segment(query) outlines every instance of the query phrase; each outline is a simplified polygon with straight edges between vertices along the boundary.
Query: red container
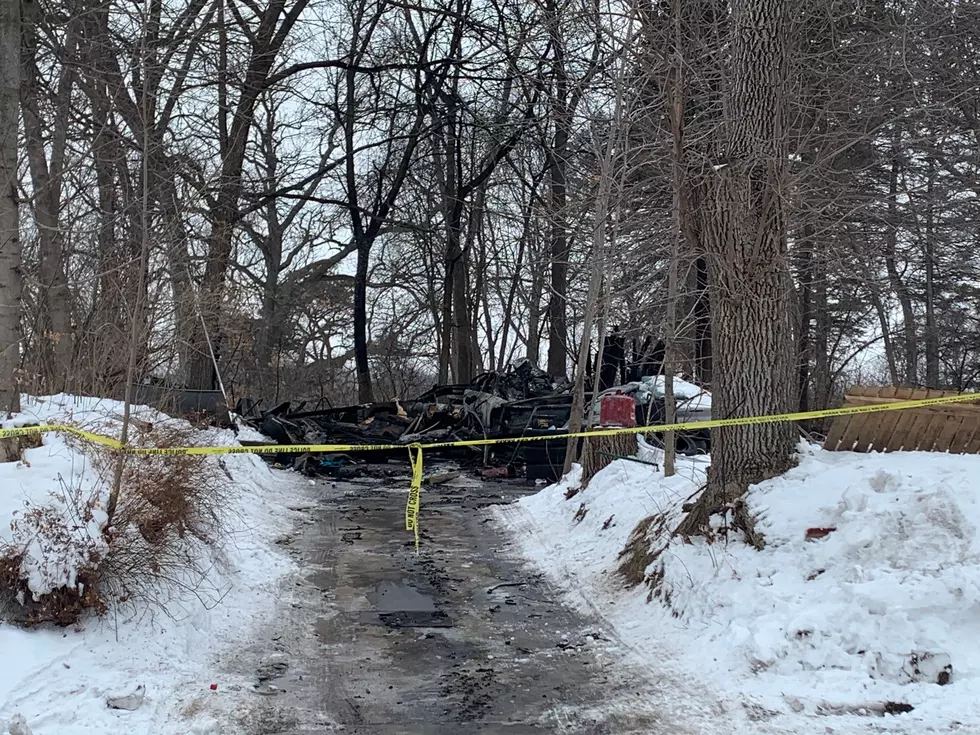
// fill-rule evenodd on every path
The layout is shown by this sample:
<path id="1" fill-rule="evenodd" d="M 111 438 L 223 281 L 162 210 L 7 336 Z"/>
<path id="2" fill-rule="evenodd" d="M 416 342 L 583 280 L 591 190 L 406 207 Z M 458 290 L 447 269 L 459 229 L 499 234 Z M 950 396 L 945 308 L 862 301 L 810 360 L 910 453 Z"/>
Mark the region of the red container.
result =
<path id="1" fill-rule="evenodd" d="M 630 396 L 615 394 L 602 397 L 600 404 L 600 425 L 604 427 L 619 427 L 630 428 L 636 426 L 635 407 L 635 400 Z"/>

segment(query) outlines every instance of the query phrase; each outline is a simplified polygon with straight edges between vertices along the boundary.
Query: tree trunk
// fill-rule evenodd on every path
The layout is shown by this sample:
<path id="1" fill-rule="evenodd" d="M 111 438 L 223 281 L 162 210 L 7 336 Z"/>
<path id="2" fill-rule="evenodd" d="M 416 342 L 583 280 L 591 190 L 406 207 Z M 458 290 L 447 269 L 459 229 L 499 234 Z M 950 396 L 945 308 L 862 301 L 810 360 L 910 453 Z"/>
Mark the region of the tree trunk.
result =
<path id="1" fill-rule="evenodd" d="M 273 366 L 273 346 L 278 341 L 281 332 L 279 321 L 278 285 L 282 251 L 281 232 L 269 237 L 269 244 L 265 253 L 266 273 L 263 286 L 263 291 L 258 328 L 256 336 L 255 353 L 260 397 L 278 401 L 278 384 Z"/>
<path id="2" fill-rule="evenodd" d="M 532 267 L 530 289 L 527 295 L 528 301 L 528 314 L 526 352 L 526 359 L 536 367 L 540 367 L 541 355 L 541 334 L 542 330 L 541 319 L 542 315 L 541 302 L 545 279 L 543 268 L 536 268 Z"/>
<path id="3" fill-rule="evenodd" d="M 892 137 L 889 177 L 889 192 L 888 205 L 889 219 L 886 240 L 885 265 L 892 288 L 898 299 L 902 310 L 905 360 L 905 383 L 909 386 L 918 386 L 918 353 L 916 321 L 909 289 L 903 281 L 896 264 L 898 237 L 898 181 L 901 164 L 900 139 L 900 132 L 895 132 Z"/>
<path id="4" fill-rule="evenodd" d="M 20 30 L 20 0 L 0 0 L 0 412 L 15 412 L 20 410 L 20 399 L 17 371 L 20 363 L 21 327 L 20 320 L 22 280 L 17 186 L 18 180 L 17 161 L 18 145 L 21 35 Z"/>
<path id="5" fill-rule="evenodd" d="M 925 243 L 925 333 L 924 338 L 927 388 L 940 389 L 940 373 L 939 342 L 935 314 L 935 250 L 934 239 L 935 235 L 934 216 L 935 158 L 930 157 L 928 163 L 926 213 Z"/>
<path id="6" fill-rule="evenodd" d="M 168 275 L 174 303 L 175 339 L 174 351 L 179 369 L 178 377 L 180 384 L 186 384 L 190 361 L 189 340 L 184 336 L 193 333 L 196 315 L 194 307 L 195 299 L 194 288 L 191 277 L 185 225 L 180 215 L 180 201 L 174 172 L 167 169 L 157 155 L 152 162 L 154 166 L 153 175 L 160 187 L 158 195 L 161 218 L 168 242 L 165 251 Z"/>
<path id="7" fill-rule="evenodd" d="M 73 70 L 70 66 L 62 70 L 58 88 L 56 127 L 52 142 L 52 166 L 48 165 L 39 101 L 39 82 L 35 65 L 36 33 L 29 24 L 25 24 L 23 39 L 21 102 L 24 120 L 25 140 L 34 197 L 34 210 L 39 242 L 41 323 L 44 334 L 38 339 L 43 348 L 47 389 L 53 393 L 65 392 L 72 370 L 74 335 L 71 314 L 72 299 L 64 266 L 63 240 L 60 222 L 61 165 L 64 155 L 68 117 L 68 99 L 71 95 Z M 67 46 L 75 36 L 70 32 Z M 70 44 L 65 52 L 74 54 Z"/>
<path id="8" fill-rule="evenodd" d="M 358 242 L 356 270 L 354 281 L 353 314 L 355 361 L 355 369 L 358 386 L 358 402 L 363 403 L 369 403 L 374 401 L 374 396 L 368 352 L 367 297 L 367 285 L 371 244 Z"/>
<path id="9" fill-rule="evenodd" d="M 812 300 L 813 226 L 808 224 L 803 228 L 802 241 L 799 245 L 801 260 L 799 271 L 799 278 L 797 340 L 798 410 L 803 413 L 809 411 L 812 317 Z"/>
<path id="10" fill-rule="evenodd" d="M 713 418 L 781 414 L 791 409 L 795 391 L 791 282 L 787 258 L 783 205 L 785 168 L 784 93 L 788 25 L 785 0 L 735 0 L 731 1 L 730 84 L 725 93 L 724 163 L 705 171 L 700 212 L 702 241 L 710 257 L 714 347 Z M 706 492 L 678 530 L 682 535 L 703 532 L 710 514 L 721 511 L 740 498 L 750 485 L 782 473 L 794 463 L 795 425 L 783 423 L 767 423 L 713 429 L 712 462 Z"/>
<path id="11" fill-rule="evenodd" d="M 462 253 L 459 241 L 459 223 L 451 221 L 448 226 L 446 251 L 444 263 L 444 275 L 442 295 L 441 323 L 442 329 L 439 378 L 442 383 L 448 382 L 451 373 L 454 383 L 466 382 L 460 374 L 461 365 L 459 339 L 460 333 L 457 321 L 461 315 L 453 308 L 456 296 L 458 273 L 461 269 Z M 451 219 L 455 213 L 449 212 Z"/>
<path id="12" fill-rule="evenodd" d="M 874 274 L 869 274 L 868 283 L 871 301 L 877 315 L 882 333 L 882 340 L 890 381 L 897 385 L 899 381 L 897 363 L 890 333 L 890 325 L 887 311 L 883 302 L 878 285 L 874 280 Z"/>
<path id="13" fill-rule="evenodd" d="M 610 214 L 613 182 L 613 165 L 623 112 L 622 108 L 623 82 L 621 76 L 617 81 L 614 115 L 599 168 L 599 180 L 594 217 L 589 265 L 590 277 L 582 324 L 582 332 L 575 369 L 574 382 L 568 428 L 570 435 L 582 431 L 585 407 L 585 382 L 590 360 L 590 348 L 592 329 L 599 310 L 605 277 L 607 244 L 607 225 Z M 563 472 L 568 473 L 577 458 L 578 439 L 570 436 L 566 445 L 566 454 Z M 599 329 L 598 362 L 596 369 L 597 384 L 602 364 L 605 335 L 604 319 Z M 593 402 L 598 391 L 593 390 Z"/>
<path id="14" fill-rule="evenodd" d="M 676 403 L 674 391 L 674 372 L 677 359 L 677 312 L 679 263 L 687 216 L 684 205 L 685 163 L 683 144 L 685 94 L 683 41 L 681 19 L 681 0 L 672 0 L 673 54 L 668 92 L 672 147 L 671 151 L 672 187 L 672 207 L 673 229 L 669 257 L 667 283 L 667 300 L 664 331 L 665 353 L 663 367 L 664 381 L 665 421 L 669 426 L 676 421 Z M 666 477 L 674 476 L 676 469 L 676 431 L 667 431 L 664 436 L 664 473 Z"/>
<path id="15" fill-rule="evenodd" d="M 609 201 L 609 175 L 607 170 L 601 173 L 600 190 L 596 206 L 592 248 L 590 262 L 590 277 L 583 319 L 582 336 L 579 347 L 572 394 L 572 402 L 568 424 L 569 433 L 574 434 L 582 430 L 585 407 L 585 383 L 590 355 L 590 336 L 598 311 L 600 294 L 602 290 L 603 274 L 602 257 L 604 250 Z M 578 438 L 570 437 L 567 442 L 563 472 L 568 474 L 573 463 L 577 461 Z M 600 341 L 598 354 L 601 362 L 602 346 Z"/>
<path id="16" fill-rule="evenodd" d="M 572 114 L 569 103 L 569 81 L 566 67 L 565 46 L 556 0 L 551 0 L 547 7 L 549 34 L 554 54 L 553 67 L 555 90 L 553 103 L 555 130 L 548 160 L 550 190 L 549 209 L 551 232 L 550 252 L 551 270 L 551 286 L 548 307 L 548 373 L 562 379 L 567 375 L 568 351 L 567 307 L 568 269 L 567 198 L 567 167 L 568 145 L 571 134 Z"/>
<path id="17" fill-rule="evenodd" d="M 819 252 L 815 252 L 813 265 L 814 277 L 814 302 L 813 307 L 814 321 L 813 352 L 814 358 L 813 381 L 813 410 L 820 410 L 828 407 L 831 393 L 831 384 L 829 346 L 830 320 L 828 301 L 827 268 L 823 257 Z"/>
<path id="18" fill-rule="evenodd" d="M 504 308 L 502 328 L 497 364 L 502 371 L 505 367 L 509 336 L 514 324 L 514 306 L 518 291 L 523 279 L 522 275 L 524 265 L 525 251 L 533 248 L 530 243 L 533 236 L 531 229 L 531 219 L 534 208 L 534 197 L 537 187 L 537 180 L 531 190 L 522 217 L 522 226 L 519 236 L 514 268 L 509 285 Z M 530 360 L 531 335 L 529 331 L 526 343 L 526 357 Z M 533 364 L 538 366 L 538 357 L 536 349 Z"/>
<path id="19" fill-rule="evenodd" d="M 567 375 L 568 351 L 567 304 L 568 250 L 565 220 L 566 200 L 566 165 L 564 161 L 567 145 L 567 133 L 563 130 L 556 134 L 555 150 L 552 155 L 550 190 L 550 204 L 552 223 L 550 255 L 551 263 L 550 298 L 548 302 L 548 373 L 561 379 Z"/>

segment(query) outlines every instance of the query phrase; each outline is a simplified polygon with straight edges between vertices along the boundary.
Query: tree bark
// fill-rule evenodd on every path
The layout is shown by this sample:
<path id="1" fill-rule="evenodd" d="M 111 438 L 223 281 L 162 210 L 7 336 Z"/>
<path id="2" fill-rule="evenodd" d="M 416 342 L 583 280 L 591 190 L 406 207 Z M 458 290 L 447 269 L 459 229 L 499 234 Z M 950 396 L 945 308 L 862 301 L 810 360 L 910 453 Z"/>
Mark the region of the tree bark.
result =
<path id="1" fill-rule="evenodd" d="M 713 383 L 713 418 L 780 414 L 790 410 L 795 394 L 792 288 L 788 264 L 783 206 L 786 161 L 784 119 L 787 38 L 787 9 L 784 0 L 733 0 L 731 4 L 730 63 L 731 75 L 725 94 L 722 161 L 704 172 L 700 212 L 702 241 L 710 259 L 715 371 Z M 706 490 L 699 503 L 677 531 L 682 534 L 703 533 L 709 515 L 722 510 L 740 498 L 748 486 L 781 473 L 793 465 L 795 426 L 783 422 L 716 428 L 712 436 L 712 462 Z"/>
<path id="2" fill-rule="evenodd" d="M 361 404 L 374 402 L 374 390 L 371 376 L 368 347 L 367 298 L 367 285 L 371 246 L 371 242 L 363 238 L 358 242 L 353 301 L 353 314 L 355 367 L 358 389 L 358 399 Z"/>
<path id="3" fill-rule="evenodd" d="M 22 336 L 20 319 L 22 283 L 21 243 L 19 236 L 19 207 L 17 191 L 18 176 L 17 165 L 19 116 L 21 29 L 20 0 L 0 0 L 0 412 L 15 412 L 20 410 L 20 392 L 17 376 L 20 360 L 20 348 Z"/>
<path id="4" fill-rule="evenodd" d="M 69 289 L 64 262 L 64 242 L 60 223 L 62 166 L 64 161 L 70 99 L 73 83 L 74 69 L 70 64 L 62 69 L 58 86 L 50 167 L 48 162 L 39 102 L 40 91 L 35 60 L 37 38 L 34 26 L 25 22 L 23 32 L 21 104 L 24 121 L 25 140 L 34 197 L 34 210 L 39 242 L 41 324 L 44 331 L 39 340 L 45 353 L 44 366 L 48 390 L 54 393 L 66 391 L 71 373 L 74 349 L 74 329 L 72 323 L 72 295 Z M 66 54 L 74 56 L 74 29 L 70 27 L 66 41 Z"/>
<path id="5" fill-rule="evenodd" d="M 684 58 L 681 16 L 681 0 L 673 0 L 671 6 L 673 34 L 673 50 L 668 91 L 669 113 L 672 143 L 671 154 L 672 186 L 672 211 L 673 227 L 669 257 L 667 283 L 667 300 L 664 333 L 665 353 L 663 367 L 664 381 L 665 423 L 670 425 L 676 422 L 676 402 L 674 390 L 674 372 L 677 359 L 677 315 L 679 264 L 687 219 L 684 191 L 686 185 L 684 147 L 684 112 L 686 91 L 684 81 Z M 676 432 L 670 430 L 664 434 L 664 473 L 666 477 L 674 476 L 676 469 Z"/>

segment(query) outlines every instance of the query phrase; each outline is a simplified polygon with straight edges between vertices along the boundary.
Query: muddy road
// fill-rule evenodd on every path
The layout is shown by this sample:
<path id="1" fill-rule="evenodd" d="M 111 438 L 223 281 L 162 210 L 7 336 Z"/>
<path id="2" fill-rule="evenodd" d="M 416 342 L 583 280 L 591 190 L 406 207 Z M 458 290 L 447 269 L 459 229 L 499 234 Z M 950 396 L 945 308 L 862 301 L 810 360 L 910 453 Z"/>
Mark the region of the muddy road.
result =
<path id="1" fill-rule="evenodd" d="M 421 554 L 416 555 L 411 534 L 404 532 L 405 480 L 334 483 L 322 481 L 309 488 L 309 504 L 295 508 L 301 520 L 294 534 L 279 540 L 302 567 L 283 594 L 282 611 L 274 626 L 226 662 L 229 671 L 255 679 L 235 730 L 250 735 L 346 732 L 367 735 L 463 735 L 471 733 L 586 733 L 620 735 L 679 732 L 659 721 L 654 685 L 644 683 L 646 674 L 629 668 L 620 647 L 597 623 L 569 609 L 548 582 L 509 552 L 506 535 L 491 517 L 490 505 L 513 502 L 535 488 L 513 482 L 482 482 L 463 476 L 451 483 L 423 489 Z"/>

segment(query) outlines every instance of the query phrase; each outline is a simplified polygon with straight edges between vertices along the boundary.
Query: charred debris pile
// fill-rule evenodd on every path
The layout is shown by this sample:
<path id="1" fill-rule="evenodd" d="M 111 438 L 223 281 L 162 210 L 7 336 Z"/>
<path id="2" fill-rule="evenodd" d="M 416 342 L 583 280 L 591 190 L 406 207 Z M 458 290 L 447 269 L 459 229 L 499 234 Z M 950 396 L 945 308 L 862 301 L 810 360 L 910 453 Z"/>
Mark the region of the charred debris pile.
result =
<path id="1" fill-rule="evenodd" d="M 471 384 L 437 386 L 417 398 L 334 408 L 309 407 L 307 403 L 284 402 L 267 410 L 249 399 L 240 400 L 237 411 L 244 421 L 279 445 L 408 445 L 480 439 L 505 439 L 554 436 L 554 440 L 509 443 L 505 441 L 491 446 L 455 447 L 433 450 L 435 455 L 485 469 L 488 475 L 517 476 L 525 472 L 528 479 L 557 480 L 564 463 L 567 427 L 572 403 L 571 386 L 566 380 L 556 380 L 525 360 L 505 372 L 482 373 Z M 390 461 L 404 462 L 407 456 L 403 450 L 356 453 L 308 453 L 300 455 L 284 453 L 267 456 L 269 460 L 314 475 L 324 474 L 345 478 L 385 471 L 383 465 Z M 664 399 L 642 389 L 642 383 L 631 383 L 606 390 L 631 395 L 636 399 L 637 425 L 649 425 L 663 422 Z M 683 433 L 679 450 L 691 453 L 707 451 L 709 438 L 705 432 Z M 678 416 L 695 416 L 681 404 Z"/>

